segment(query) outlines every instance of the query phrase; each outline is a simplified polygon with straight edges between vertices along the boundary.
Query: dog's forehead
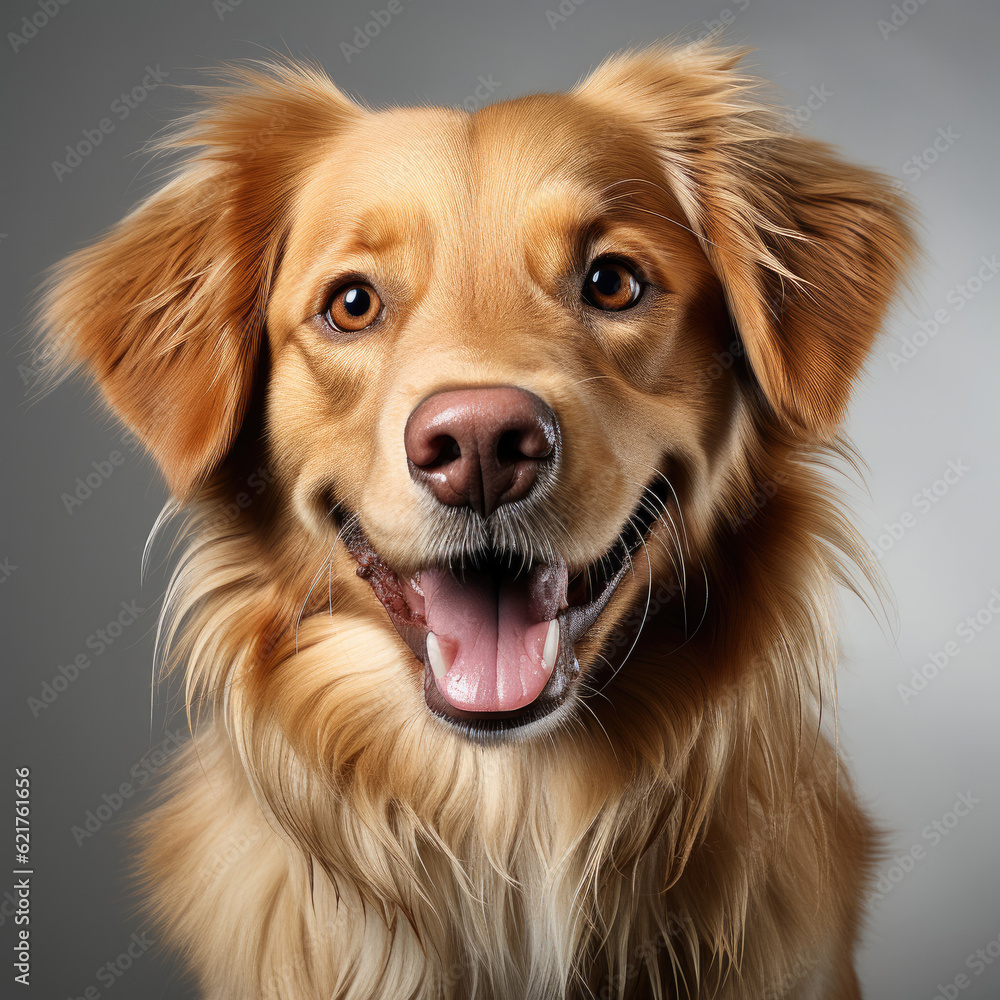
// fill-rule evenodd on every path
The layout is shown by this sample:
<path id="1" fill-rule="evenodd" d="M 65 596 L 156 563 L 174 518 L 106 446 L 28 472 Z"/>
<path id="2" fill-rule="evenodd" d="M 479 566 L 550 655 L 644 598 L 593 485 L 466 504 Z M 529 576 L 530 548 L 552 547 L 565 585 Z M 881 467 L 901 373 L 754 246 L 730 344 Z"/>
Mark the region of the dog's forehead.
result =
<path id="1" fill-rule="evenodd" d="M 346 133 L 335 138 L 303 189 L 300 204 L 316 232 L 316 220 L 325 219 L 342 233 L 345 225 L 364 231 L 367 243 L 389 245 L 420 230 L 459 232 L 476 225 L 511 236 L 517 228 L 521 242 L 539 224 L 568 233 L 614 199 L 616 185 L 645 178 L 655 183 L 657 172 L 654 152 L 633 141 L 624 152 L 599 112 L 571 94 L 521 97 L 472 112 L 438 107 L 391 109 L 367 114 Z"/>

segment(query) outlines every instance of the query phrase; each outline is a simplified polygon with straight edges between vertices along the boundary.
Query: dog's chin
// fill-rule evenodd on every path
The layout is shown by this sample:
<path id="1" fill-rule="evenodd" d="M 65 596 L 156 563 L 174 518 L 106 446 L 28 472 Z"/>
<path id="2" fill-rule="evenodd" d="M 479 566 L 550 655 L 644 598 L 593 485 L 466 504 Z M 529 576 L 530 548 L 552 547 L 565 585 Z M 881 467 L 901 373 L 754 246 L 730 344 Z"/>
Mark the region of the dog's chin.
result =
<path id="1" fill-rule="evenodd" d="M 448 567 L 429 565 L 406 577 L 394 571 L 371 545 L 357 517 L 348 517 L 343 541 L 356 562 L 358 575 L 367 581 L 387 612 L 388 618 L 423 667 L 423 692 L 428 710 L 475 741 L 490 742 L 528 738 L 551 730 L 570 714 L 582 674 L 575 647 L 592 628 L 632 569 L 632 556 L 652 531 L 666 503 L 656 490 L 654 503 L 647 496 L 623 525 L 614 546 L 591 563 L 576 571 L 561 560 L 530 564 L 518 553 L 490 551 L 466 555 Z"/>

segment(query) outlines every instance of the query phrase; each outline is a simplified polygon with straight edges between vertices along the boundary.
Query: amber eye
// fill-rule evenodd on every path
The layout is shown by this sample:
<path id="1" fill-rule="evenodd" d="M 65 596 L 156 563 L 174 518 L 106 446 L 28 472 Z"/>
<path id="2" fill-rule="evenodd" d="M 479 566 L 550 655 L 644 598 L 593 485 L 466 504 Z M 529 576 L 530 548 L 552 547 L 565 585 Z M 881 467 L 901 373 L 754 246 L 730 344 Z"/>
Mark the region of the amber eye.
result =
<path id="1" fill-rule="evenodd" d="M 585 279 L 582 294 L 584 299 L 593 306 L 606 311 L 620 311 L 633 306 L 640 298 L 643 287 L 633 270 L 622 260 L 611 257 L 598 257 L 592 263 Z"/>
<path id="2" fill-rule="evenodd" d="M 359 282 L 342 285 L 333 295 L 326 310 L 326 318 L 335 329 L 346 332 L 356 332 L 364 329 L 373 323 L 382 312 L 382 303 L 376 291 L 370 285 Z"/>

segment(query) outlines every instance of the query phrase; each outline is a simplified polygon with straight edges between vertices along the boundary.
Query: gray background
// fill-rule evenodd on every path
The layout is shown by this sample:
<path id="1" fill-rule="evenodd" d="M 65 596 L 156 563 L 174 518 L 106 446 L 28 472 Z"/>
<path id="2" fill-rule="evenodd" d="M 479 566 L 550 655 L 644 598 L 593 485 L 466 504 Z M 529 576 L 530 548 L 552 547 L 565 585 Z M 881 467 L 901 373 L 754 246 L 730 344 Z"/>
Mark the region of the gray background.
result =
<path id="1" fill-rule="evenodd" d="M 165 553 L 160 551 L 144 584 L 139 577 L 140 550 L 166 495 L 154 471 L 81 387 L 66 387 L 33 403 L 24 340 L 29 295 L 47 266 L 119 218 L 156 180 L 137 151 L 183 105 L 184 95 L 163 85 L 154 90 L 70 173 L 58 179 L 52 165 L 156 65 L 173 85 L 193 82 L 202 67 L 275 48 L 316 57 L 345 89 L 370 101 L 460 103 L 491 73 L 499 100 L 527 91 L 566 88 L 612 50 L 674 34 L 697 35 L 730 11 L 729 41 L 755 46 L 750 65 L 777 83 L 804 128 L 900 180 L 923 212 L 929 260 L 910 299 L 888 326 L 853 410 L 849 431 L 869 464 L 868 492 L 853 489 L 864 534 L 880 548 L 899 617 L 880 624 L 853 598 L 844 601 L 840 736 L 863 794 L 892 835 L 893 855 L 909 855 L 908 871 L 885 864 L 883 891 L 873 898 L 859 964 L 867 996 L 876 1000 L 929 1000 L 963 972 L 970 977 L 961 997 L 994 1000 L 1000 995 L 1000 959 L 976 976 L 965 960 L 1000 935 L 998 720 L 1000 625 L 985 608 L 1000 580 L 996 523 L 998 410 L 996 314 L 1000 280 L 965 285 L 1000 247 L 997 220 L 997 62 L 1000 10 L 995 2 L 905 1 L 894 17 L 892 2 L 587 0 L 553 28 L 545 15 L 559 0 L 514 3 L 411 0 L 365 49 L 347 61 L 340 48 L 383 0 L 343 3 L 187 0 L 166 4 L 71 0 L 46 22 L 39 1 L 7 0 L 0 14 L 6 150 L 0 256 L 10 351 L 0 359 L 4 444 L 0 593 L 5 659 L 3 712 L 4 762 L 0 801 L 12 802 L 13 766 L 29 765 L 33 775 L 33 985 L 14 994 L 8 962 L 12 921 L 4 916 L 2 994 L 74 999 L 93 986 L 102 997 L 188 997 L 177 970 L 153 954 L 144 954 L 108 986 L 107 968 L 144 929 L 130 908 L 121 828 L 143 803 L 140 791 L 79 846 L 72 832 L 124 782 L 143 783 L 130 772 L 164 736 L 166 710 L 159 696 L 150 714 L 151 637 L 165 580 Z M 950 640 L 961 650 L 918 694 L 904 698 L 899 686 Z M 92 661 L 50 704 L 33 712 L 28 702 L 81 652 Z M 97 633 L 116 617 L 124 600 L 148 609 L 101 653 Z M 113 472 L 71 513 L 63 500 L 94 464 Z M 921 345 L 903 365 L 891 355 L 916 334 Z M 982 623 L 968 643 L 955 629 L 979 611 Z M 921 171 L 913 161 L 938 138 L 942 151 Z M 979 801 L 961 819 L 949 813 L 962 793 Z M 13 51 L 26 16 L 42 26 Z M 918 335 L 935 313 L 943 317 L 936 337 Z"/>

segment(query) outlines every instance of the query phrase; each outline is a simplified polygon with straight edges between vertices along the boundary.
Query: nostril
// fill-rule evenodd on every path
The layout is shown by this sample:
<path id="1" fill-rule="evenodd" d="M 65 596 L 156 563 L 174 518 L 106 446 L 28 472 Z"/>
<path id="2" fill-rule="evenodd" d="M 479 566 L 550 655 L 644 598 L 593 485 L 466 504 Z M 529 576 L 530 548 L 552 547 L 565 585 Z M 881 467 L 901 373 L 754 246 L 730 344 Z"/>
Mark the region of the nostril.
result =
<path id="1" fill-rule="evenodd" d="M 524 436 L 520 430 L 511 430 L 502 434 L 497 442 L 496 451 L 498 461 L 502 464 L 507 464 L 515 462 L 527 457 L 522 449 L 523 440 Z"/>
<path id="2" fill-rule="evenodd" d="M 428 469 L 435 469 L 449 464 L 462 456 L 461 447 L 455 438 L 447 435 L 441 435 L 429 443 L 436 454 L 427 461 L 420 464 L 421 468 Z"/>
<path id="3" fill-rule="evenodd" d="M 554 412 L 542 399 L 527 390 L 510 386 L 445 390 L 425 398 L 411 413 L 404 430 L 404 445 L 411 478 L 429 490 L 444 505 L 470 507 L 486 517 L 501 504 L 512 503 L 527 495 L 541 475 L 552 476 L 557 456 L 559 429 Z"/>
<path id="4" fill-rule="evenodd" d="M 456 438 L 450 434 L 440 432 L 433 429 L 410 423 L 407 427 L 404 439 L 404 446 L 409 463 L 416 469 L 423 471 L 438 469 L 451 463 L 462 456 L 462 448 Z"/>

